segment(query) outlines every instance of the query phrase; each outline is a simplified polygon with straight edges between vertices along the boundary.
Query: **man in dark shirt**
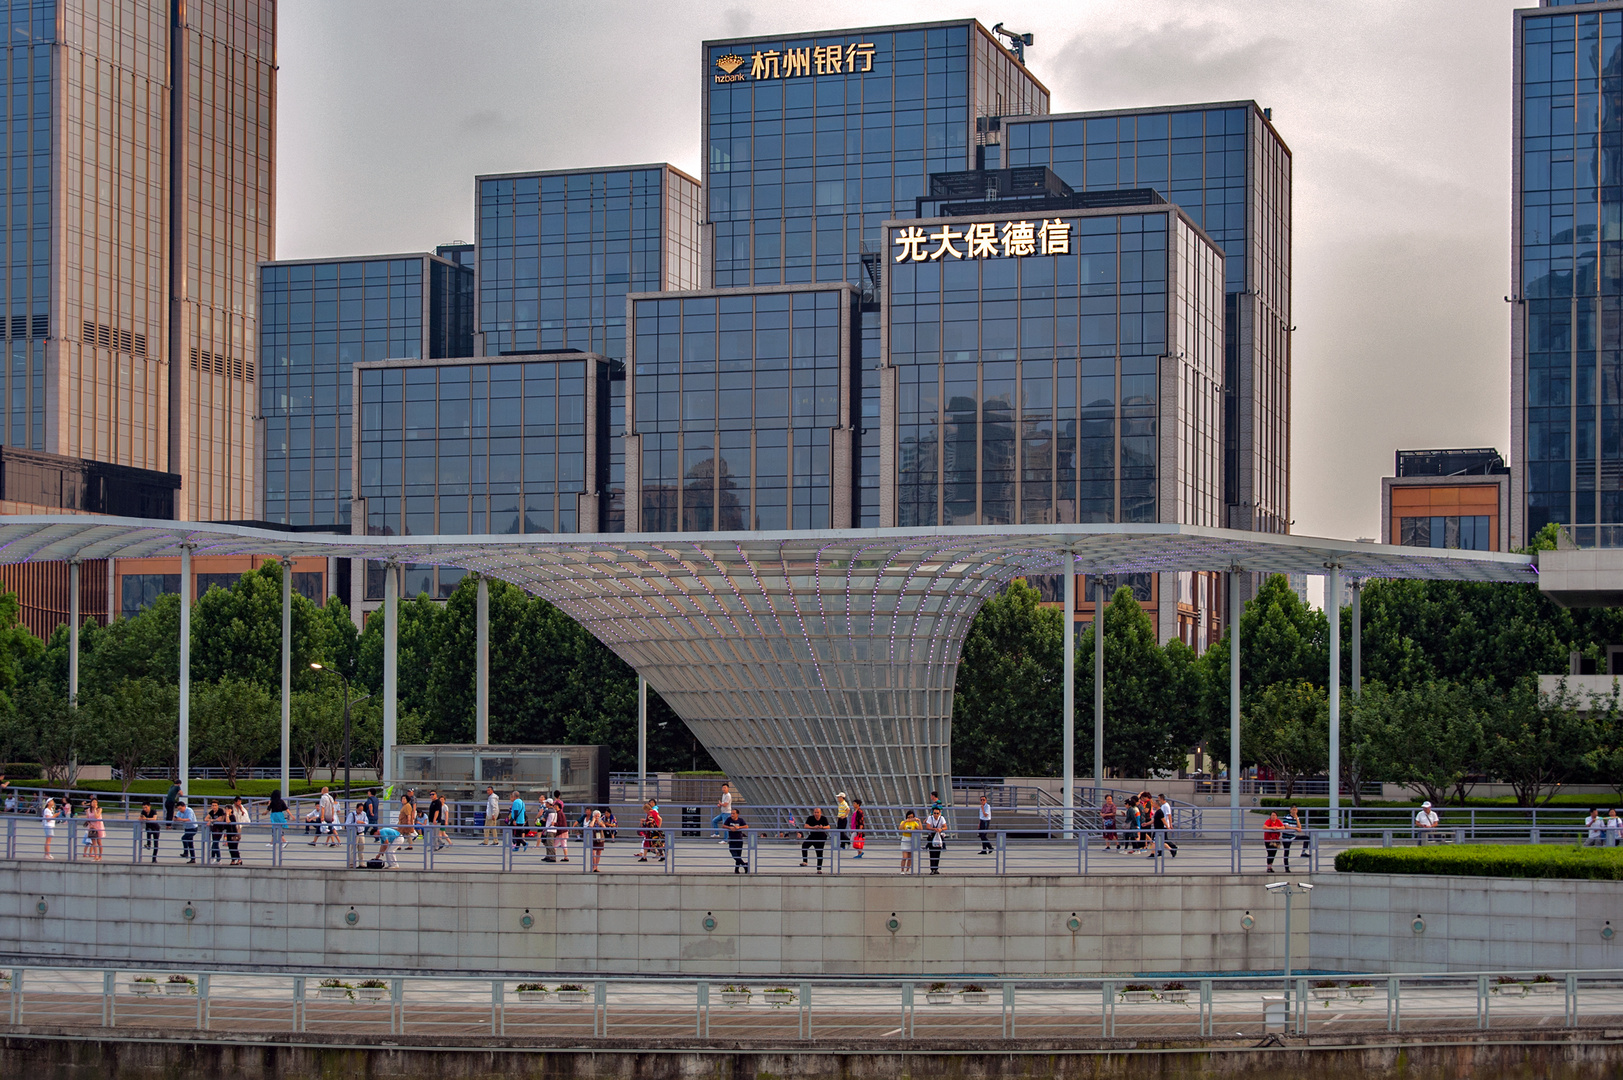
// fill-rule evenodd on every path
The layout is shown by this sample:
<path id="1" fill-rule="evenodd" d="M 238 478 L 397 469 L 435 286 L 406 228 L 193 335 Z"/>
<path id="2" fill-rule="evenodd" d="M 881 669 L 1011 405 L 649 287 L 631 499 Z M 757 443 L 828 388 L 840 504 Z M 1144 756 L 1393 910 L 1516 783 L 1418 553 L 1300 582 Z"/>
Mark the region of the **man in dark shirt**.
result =
<path id="1" fill-rule="evenodd" d="M 735 864 L 734 873 L 749 873 L 748 863 L 743 854 L 746 833 L 748 828 L 747 822 L 740 815 L 738 810 L 735 806 L 731 811 L 729 817 L 723 824 L 730 852 Z"/>
<path id="2" fill-rule="evenodd" d="M 452 845 L 447 829 L 448 819 L 447 808 L 444 800 L 436 790 L 430 793 L 431 799 L 428 812 L 428 819 L 436 834 L 436 841 L 435 850 Z"/>
<path id="3" fill-rule="evenodd" d="M 803 821 L 805 829 L 801 849 L 802 860 L 800 865 L 804 867 L 808 865 L 808 849 L 816 849 L 816 872 L 821 875 L 825 848 L 828 836 L 828 819 L 819 808 L 814 808 Z"/>

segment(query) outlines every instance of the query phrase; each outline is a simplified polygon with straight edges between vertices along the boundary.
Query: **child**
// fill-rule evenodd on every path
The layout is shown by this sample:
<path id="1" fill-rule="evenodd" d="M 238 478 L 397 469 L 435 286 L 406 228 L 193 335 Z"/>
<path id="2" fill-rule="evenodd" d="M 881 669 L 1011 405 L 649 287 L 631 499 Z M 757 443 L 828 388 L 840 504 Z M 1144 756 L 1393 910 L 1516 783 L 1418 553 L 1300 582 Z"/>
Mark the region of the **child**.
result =
<path id="1" fill-rule="evenodd" d="M 901 835 L 901 867 L 900 872 L 904 874 L 911 872 L 913 865 L 913 857 L 914 833 L 922 827 L 913 810 L 908 810 L 900 825 Z"/>

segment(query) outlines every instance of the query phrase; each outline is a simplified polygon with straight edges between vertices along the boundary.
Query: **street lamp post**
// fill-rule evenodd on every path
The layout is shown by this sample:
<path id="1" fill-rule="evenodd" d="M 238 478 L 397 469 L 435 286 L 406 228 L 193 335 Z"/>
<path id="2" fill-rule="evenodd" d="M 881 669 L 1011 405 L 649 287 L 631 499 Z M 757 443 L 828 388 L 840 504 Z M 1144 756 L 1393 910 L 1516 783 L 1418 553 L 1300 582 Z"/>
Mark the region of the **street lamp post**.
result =
<path id="1" fill-rule="evenodd" d="M 1272 893 L 1285 896 L 1285 948 L 1284 971 L 1284 990 L 1287 1013 L 1289 1017 L 1292 999 L 1291 986 L 1292 956 L 1291 947 L 1292 900 L 1294 895 L 1305 895 L 1313 890 L 1314 885 L 1298 881 L 1294 886 L 1288 881 L 1281 881 L 1265 885 L 1265 889 Z"/>

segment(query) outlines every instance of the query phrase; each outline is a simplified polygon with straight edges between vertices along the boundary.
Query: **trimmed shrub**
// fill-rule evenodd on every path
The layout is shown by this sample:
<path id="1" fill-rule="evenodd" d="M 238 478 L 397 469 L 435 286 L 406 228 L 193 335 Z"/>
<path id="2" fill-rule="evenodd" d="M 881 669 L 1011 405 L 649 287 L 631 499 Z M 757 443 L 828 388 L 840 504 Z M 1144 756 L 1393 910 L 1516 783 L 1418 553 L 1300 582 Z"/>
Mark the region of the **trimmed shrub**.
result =
<path id="1" fill-rule="evenodd" d="M 1596 848 L 1548 845 L 1438 845 L 1410 848 L 1356 848 L 1339 852 L 1335 859 L 1336 871 L 1399 874 L 1423 874 L 1520 878 L 1547 878 L 1623 880 L 1623 848 Z"/>
<path id="2" fill-rule="evenodd" d="M 15 781 L 40 779 L 42 775 L 42 768 L 38 763 L 18 762 L 0 764 L 0 775 L 4 775 L 8 780 Z"/>

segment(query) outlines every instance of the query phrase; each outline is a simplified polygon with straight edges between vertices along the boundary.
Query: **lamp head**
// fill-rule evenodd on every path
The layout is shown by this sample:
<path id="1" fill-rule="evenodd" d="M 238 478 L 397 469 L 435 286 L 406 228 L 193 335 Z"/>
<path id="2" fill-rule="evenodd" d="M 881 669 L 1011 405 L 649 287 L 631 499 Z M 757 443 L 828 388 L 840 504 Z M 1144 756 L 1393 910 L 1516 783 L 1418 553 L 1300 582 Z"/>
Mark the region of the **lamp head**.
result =
<path id="1" fill-rule="evenodd" d="M 309 666 L 311 669 L 318 670 L 322 670 L 324 669 L 322 664 L 318 662 L 311 662 Z"/>

